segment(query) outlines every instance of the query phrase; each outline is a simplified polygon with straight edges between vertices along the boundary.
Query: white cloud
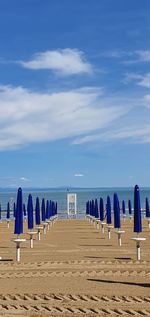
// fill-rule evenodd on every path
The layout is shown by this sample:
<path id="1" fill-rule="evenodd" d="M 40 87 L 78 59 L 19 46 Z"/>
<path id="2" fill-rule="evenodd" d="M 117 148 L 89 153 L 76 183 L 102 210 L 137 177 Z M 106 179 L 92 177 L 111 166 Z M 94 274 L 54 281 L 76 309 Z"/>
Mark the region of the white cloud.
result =
<path id="1" fill-rule="evenodd" d="M 21 177 L 20 180 L 26 182 L 30 181 L 31 180 L 25 177 Z"/>
<path id="2" fill-rule="evenodd" d="M 77 173 L 73 175 L 76 177 L 83 177 L 84 175 L 80 173 Z"/>
<path id="3" fill-rule="evenodd" d="M 141 62 L 143 63 L 150 62 L 150 50 L 136 50 L 138 51 L 133 51 L 131 55 L 130 54 L 129 57 L 131 56 L 132 59 L 130 59 L 123 62 L 126 64 L 135 64 Z"/>
<path id="4" fill-rule="evenodd" d="M 89 135 L 77 139 L 72 143 L 77 144 L 82 144 L 92 142 L 94 141 L 99 142 L 114 142 L 123 140 L 127 140 L 128 143 L 149 143 L 150 141 L 150 125 L 143 125 L 141 128 L 137 126 L 134 124 L 132 128 L 124 128 L 110 130 L 107 132 L 97 134 Z"/>
<path id="5" fill-rule="evenodd" d="M 95 131 L 99 129 L 106 128 L 114 121 L 118 119 L 129 111 L 129 107 L 121 104 L 123 100 L 119 100 L 108 97 L 102 95 L 102 91 L 95 88 L 84 88 L 76 90 L 70 90 L 65 92 L 49 93 L 39 93 L 28 90 L 22 87 L 0 86 L 0 150 L 4 150 L 18 147 L 26 144 L 50 141 L 66 138 L 71 138 L 84 135 Z"/>
<path id="6" fill-rule="evenodd" d="M 127 73 L 124 78 L 123 82 L 126 84 L 132 82 L 130 81 L 134 81 L 137 85 L 147 88 L 150 88 L 150 73 L 145 73 L 147 74 L 142 75 L 135 73 Z"/>
<path id="7" fill-rule="evenodd" d="M 71 75 L 83 73 L 91 73 L 92 71 L 92 66 L 85 59 L 84 53 L 83 52 L 76 49 L 72 49 L 68 48 L 67 49 L 63 49 L 51 51 L 42 52 L 35 54 L 31 60 L 24 62 L 26 61 L 18 61 L 19 64 L 26 68 L 35 70 L 44 69 L 48 69 L 59 72 L 60 73 L 64 75 Z"/>
<path id="8" fill-rule="evenodd" d="M 139 50 L 135 52 L 137 54 L 138 58 L 139 61 L 146 62 L 150 62 L 150 50 Z"/>

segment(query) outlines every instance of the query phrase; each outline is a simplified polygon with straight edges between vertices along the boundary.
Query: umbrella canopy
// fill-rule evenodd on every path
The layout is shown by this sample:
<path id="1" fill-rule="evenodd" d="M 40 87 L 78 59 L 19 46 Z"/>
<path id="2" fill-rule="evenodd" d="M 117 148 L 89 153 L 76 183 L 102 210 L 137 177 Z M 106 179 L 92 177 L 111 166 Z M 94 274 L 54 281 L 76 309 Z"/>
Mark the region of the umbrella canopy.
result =
<path id="1" fill-rule="evenodd" d="M 52 215 L 52 201 L 50 199 L 49 204 L 49 219 Z"/>
<path id="2" fill-rule="evenodd" d="M 122 204 L 122 211 L 124 215 L 126 214 L 125 205 L 125 201 L 123 199 Z"/>
<path id="3" fill-rule="evenodd" d="M 95 211 L 94 200 L 92 200 L 92 216 L 95 216 Z"/>
<path id="4" fill-rule="evenodd" d="M 42 221 L 45 221 L 46 219 L 45 206 L 45 201 L 43 197 L 42 202 L 41 210 L 42 212 Z"/>
<path id="5" fill-rule="evenodd" d="M 9 219 L 10 219 L 10 205 L 8 201 L 7 206 L 7 211 L 6 218 Z"/>
<path id="6" fill-rule="evenodd" d="M 95 218 L 99 218 L 98 206 L 98 202 L 96 198 L 95 200 Z"/>
<path id="7" fill-rule="evenodd" d="M 114 228 L 118 228 L 118 230 L 121 226 L 120 219 L 120 207 L 118 197 L 116 193 L 114 193 L 114 198 L 113 202 L 114 210 Z"/>
<path id="8" fill-rule="evenodd" d="M 148 198 L 146 196 L 146 203 L 145 201 L 146 207 L 145 205 L 146 209 L 146 217 L 149 218 L 150 218 L 150 211 Z"/>
<path id="9" fill-rule="evenodd" d="M 52 216 L 56 215 L 55 214 L 55 204 L 53 200 L 51 204 L 52 208 Z"/>
<path id="10" fill-rule="evenodd" d="M 36 225 L 40 225 L 40 208 L 39 197 L 36 198 L 35 213 L 35 221 Z"/>
<path id="11" fill-rule="evenodd" d="M 55 208 L 55 213 L 57 216 L 57 212 L 58 206 L 56 201 Z"/>
<path id="12" fill-rule="evenodd" d="M 46 219 L 49 219 L 50 217 L 49 210 L 50 212 L 49 208 L 50 208 L 48 199 L 46 202 Z"/>
<path id="13" fill-rule="evenodd" d="M 132 209 L 131 200 L 128 200 L 128 205 L 129 215 L 132 215 Z"/>
<path id="14" fill-rule="evenodd" d="M 111 203 L 110 198 L 108 195 L 107 197 L 106 212 L 106 216 L 107 224 L 111 224 Z"/>
<path id="15" fill-rule="evenodd" d="M 16 213 L 15 219 L 14 234 L 19 234 L 23 233 L 23 204 L 22 193 L 22 189 L 20 188 L 18 189 L 17 198 Z"/>
<path id="16" fill-rule="evenodd" d="M 26 207 L 25 203 L 24 205 L 23 203 L 23 213 L 25 217 L 27 216 Z"/>
<path id="17" fill-rule="evenodd" d="M 138 185 L 136 185 L 134 189 L 134 232 L 138 233 L 142 232 L 142 226 L 141 213 L 140 198 L 140 194 Z"/>
<path id="18" fill-rule="evenodd" d="M 104 207 L 103 200 L 104 199 L 100 198 L 100 220 L 103 221 L 104 219 Z"/>
<path id="19" fill-rule="evenodd" d="M 32 195 L 30 194 L 29 193 L 27 206 L 28 218 L 28 229 L 33 229 L 34 224 L 33 219 L 33 208 Z"/>
<path id="20" fill-rule="evenodd" d="M 86 203 L 86 214 L 87 216 L 90 212 L 90 204 L 88 200 Z"/>

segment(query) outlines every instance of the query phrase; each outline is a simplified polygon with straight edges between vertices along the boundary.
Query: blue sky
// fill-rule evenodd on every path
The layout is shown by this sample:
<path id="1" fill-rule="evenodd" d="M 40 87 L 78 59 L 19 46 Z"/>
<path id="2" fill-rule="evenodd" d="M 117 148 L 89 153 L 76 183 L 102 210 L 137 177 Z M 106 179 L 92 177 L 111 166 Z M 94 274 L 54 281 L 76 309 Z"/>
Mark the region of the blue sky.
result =
<path id="1" fill-rule="evenodd" d="M 27 187 L 35 186 L 39 187 L 72 186 L 86 187 L 125 186 L 132 186 L 137 183 L 141 186 L 149 186 L 150 172 L 150 49 L 150 2 L 138 0 L 127 1 L 113 0 L 78 0 L 74 1 L 66 0 L 0 0 L 0 164 L 1 168 L 0 179 L 0 186 L 16 187 L 20 186 Z"/>

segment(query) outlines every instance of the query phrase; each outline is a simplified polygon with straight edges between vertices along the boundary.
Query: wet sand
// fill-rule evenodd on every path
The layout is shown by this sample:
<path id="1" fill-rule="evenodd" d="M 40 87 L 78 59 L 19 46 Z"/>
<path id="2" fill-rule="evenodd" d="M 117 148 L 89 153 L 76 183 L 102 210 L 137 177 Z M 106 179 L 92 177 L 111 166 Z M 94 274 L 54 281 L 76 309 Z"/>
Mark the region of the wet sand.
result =
<path id="1" fill-rule="evenodd" d="M 106 227 L 103 235 L 101 228 L 97 229 L 86 220 L 58 220 L 46 235 L 42 234 L 40 242 L 34 237 L 34 249 L 30 248 L 29 236 L 26 233 L 20 236 L 28 240 L 22 244 L 21 251 L 21 262 L 17 264 L 12 221 L 8 230 L 6 221 L 0 224 L 0 255 L 2 259 L 0 262 L 0 316 L 41 316 L 120 316 L 150 316 L 150 245 L 150 232 L 146 218 L 143 222 L 143 232 L 141 236 L 146 238 L 146 241 L 142 242 L 141 255 L 141 261 L 136 261 L 136 252 L 135 243 L 129 239 L 134 237 L 133 228 L 133 224 L 127 218 L 124 222 L 122 219 L 122 228 L 125 232 L 122 237 L 122 246 L 119 247 L 116 235 L 113 228 L 111 231 L 111 240 L 108 239 L 108 233 Z M 25 223 L 24 232 L 28 231 Z"/>

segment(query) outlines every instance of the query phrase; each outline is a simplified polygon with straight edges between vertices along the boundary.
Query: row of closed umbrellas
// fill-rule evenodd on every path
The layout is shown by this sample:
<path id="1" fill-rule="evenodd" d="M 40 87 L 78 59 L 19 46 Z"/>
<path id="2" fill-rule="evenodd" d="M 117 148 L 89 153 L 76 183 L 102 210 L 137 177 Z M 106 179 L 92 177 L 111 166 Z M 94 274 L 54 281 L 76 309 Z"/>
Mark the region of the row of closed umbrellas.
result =
<path id="1" fill-rule="evenodd" d="M 43 229 L 43 231 L 46 235 L 46 228 L 57 219 L 57 202 L 47 200 L 45 204 L 45 201 L 43 197 L 42 201 L 40 205 L 40 201 L 38 197 L 36 198 L 35 209 L 33 206 L 33 201 L 31 193 L 30 195 L 29 193 L 27 205 L 27 211 L 25 205 L 24 203 L 23 205 L 23 197 L 22 190 L 23 189 L 19 188 L 17 194 L 17 200 L 15 205 L 14 203 L 13 217 L 14 215 L 14 232 L 17 236 L 17 237 L 14 241 L 16 244 L 16 260 L 20 262 L 20 247 L 22 242 L 26 241 L 26 239 L 24 239 L 20 238 L 20 236 L 23 232 L 24 219 L 27 219 L 27 227 L 29 230 L 28 234 L 30 234 L 30 246 L 32 249 L 33 245 L 33 236 L 34 234 L 38 234 L 38 240 L 40 240 L 40 230 Z M 10 217 L 10 207 L 8 202 L 7 206 L 6 217 L 8 223 L 8 225 L 11 218 Z M 38 230 L 37 231 L 33 231 L 35 224 L 36 226 L 34 230 Z"/>
<path id="2" fill-rule="evenodd" d="M 15 228 L 15 229 L 14 233 L 18 234 L 23 233 L 23 218 L 27 219 L 28 230 L 29 229 L 33 229 L 34 225 L 40 225 L 42 220 L 42 222 L 43 222 L 49 219 L 57 214 L 57 202 L 46 200 L 43 197 L 41 204 L 40 203 L 39 197 L 36 198 L 35 207 L 33 205 L 33 201 L 32 196 L 33 195 L 29 194 L 27 204 L 27 209 L 22 199 L 22 190 L 23 189 L 19 188 L 17 198 L 17 203 L 14 203 L 13 208 L 13 218 L 16 219 Z M 9 226 L 9 222 L 11 219 L 11 213 L 10 204 L 8 201 L 7 206 L 6 215 L 6 219 L 8 223 L 8 227 Z M 17 219 L 18 215 L 20 215 L 20 220 L 22 221 L 18 222 Z M 1 218 L 1 207 L 0 209 L 0 220 Z M 20 222 L 20 227 L 19 228 L 19 224 Z M 19 211 L 18 213 L 18 209 L 19 207 Z"/>
<path id="3" fill-rule="evenodd" d="M 89 201 L 87 201 L 86 206 L 86 216 L 91 222 L 91 220 L 95 222 L 100 222 L 103 229 L 103 226 L 105 218 L 108 226 L 109 238 L 110 236 L 110 228 L 113 227 L 117 229 L 118 237 L 118 241 L 119 245 L 121 245 L 120 240 L 121 242 L 121 234 L 125 232 L 121 230 L 121 222 L 120 205 L 117 193 L 114 193 L 113 198 L 113 217 L 114 223 L 112 227 L 112 214 L 111 201 L 109 196 L 107 196 L 106 209 L 106 214 L 104 211 L 104 205 L 103 200 L 101 197 L 99 203 L 99 207 L 98 205 L 98 201 L 97 199 Z M 146 239 L 139 236 L 140 231 L 141 233 L 142 231 L 142 219 L 141 212 L 140 197 L 140 193 L 138 185 L 135 185 L 134 190 L 134 205 L 133 212 L 134 222 L 133 231 L 138 234 L 137 235 L 137 236 L 131 239 L 136 242 L 137 254 L 137 259 L 140 260 L 140 242 Z M 146 216 L 150 221 L 150 214 L 148 198 L 146 198 Z M 128 204 L 130 217 L 132 217 L 132 212 L 131 201 L 129 200 Z M 122 205 L 122 211 L 125 216 L 126 211 L 125 208 L 125 203 L 123 200 Z"/>
<path id="4" fill-rule="evenodd" d="M 121 209 L 124 217 L 126 214 L 125 202 L 123 199 L 122 204 L 122 209 L 121 207 L 120 209 L 120 204 L 117 193 L 114 193 L 113 198 L 113 209 L 111 206 L 111 201 L 109 196 L 107 196 L 106 206 L 106 210 L 104 210 L 104 202 L 102 197 L 101 199 L 100 197 L 99 204 L 97 199 L 87 201 L 86 206 L 86 215 L 89 215 L 96 218 L 96 219 L 100 219 L 100 221 L 104 221 L 105 218 L 107 223 L 108 224 L 112 224 L 112 211 L 114 214 L 114 228 L 118 228 L 117 229 L 121 228 Z M 134 207 L 132 211 L 132 209 L 131 200 L 128 200 L 128 208 L 129 216 L 132 217 L 132 212 L 133 210 L 134 222 L 134 232 L 138 233 L 143 231 L 142 230 L 142 221 L 141 212 L 140 197 L 140 193 L 138 185 L 136 185 L 134 189 Z M 150 210 L 148 198 L 146 196 L 145 203 L 145 216 L 150 219 Z"/>

